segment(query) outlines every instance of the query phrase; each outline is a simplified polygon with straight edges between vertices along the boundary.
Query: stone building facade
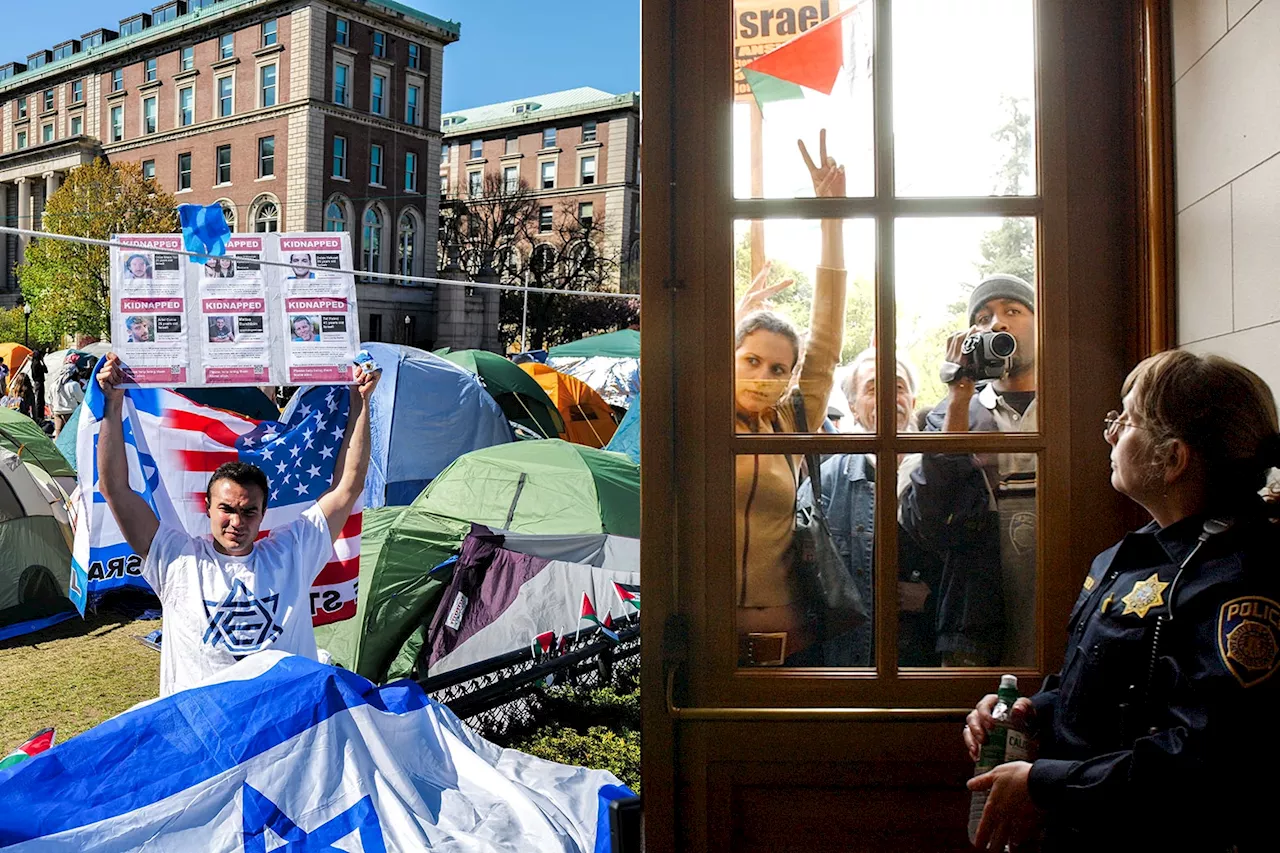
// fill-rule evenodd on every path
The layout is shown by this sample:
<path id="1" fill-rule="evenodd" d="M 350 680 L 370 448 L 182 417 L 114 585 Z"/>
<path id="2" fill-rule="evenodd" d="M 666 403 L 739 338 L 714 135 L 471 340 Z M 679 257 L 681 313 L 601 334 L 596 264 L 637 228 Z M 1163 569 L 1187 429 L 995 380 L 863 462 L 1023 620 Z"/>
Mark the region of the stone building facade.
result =
<path id="1" fill-rule="evenodd" d="M 0 67 L 0 209 L 5 222 L 39 227 L 44 203 L 69 170 L 96 157 L 137 162 L 181 203 L 222 204 L 234 231 L 349 231 L 357 270 L 433 276 L 435 269 L 441 81 L 444 47 L 459 38 L 460 26 L 388 0 L 171 0 L 121 21 L 118 29 L 99 29 Z M 431 345 L 436 335 L 435 287 L 358 277 L 363 339 Z M 0 299 L 16 300 L 14 265 L 22 260 L 26 238 L 0 240 Z"/>
<path id="2" fill-rule="evenodd" d="M 540 218 L 566 216 L 591 217 L 601 224 L 605 238 L 603 253 L 618 260 L 616 285 L 622 290 L 637 289 L 639 248 L 639 93 L 614 94 L 584 87 L 447 113 L 441 120 L 443 139 L 439 175 L 442 206 L 481 195 L 486 174 L 529 185 L 540 206 Z M 470 294 L 452 294 L 454 304 L 440 309 L 458 320 L 451 324 L 470 346 L 482 335 L 495 335 L 498 321 L 498 292 L 477 289 Z M 513 263 L 520 270 L 526 270 L 539 238 L 535 234 L 532 245 L 519 246 Z"/>

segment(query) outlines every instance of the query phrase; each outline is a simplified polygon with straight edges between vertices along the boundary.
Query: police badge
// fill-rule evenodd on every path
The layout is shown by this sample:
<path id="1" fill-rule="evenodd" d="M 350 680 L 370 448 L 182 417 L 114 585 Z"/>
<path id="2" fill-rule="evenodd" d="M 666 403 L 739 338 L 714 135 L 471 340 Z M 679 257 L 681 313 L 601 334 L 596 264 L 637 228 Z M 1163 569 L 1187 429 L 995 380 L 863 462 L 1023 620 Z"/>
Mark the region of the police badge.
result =
<path id="1" fill-rule="evenodd" d="M 1228 670 L 1246 689 L 1268 679 L 1280 666 L 1280 605 L 1270 599 L 1254 595 L 1232 599 L 1221 606 L 1217 625 L 1217 640 L 1221 659 Z"/>

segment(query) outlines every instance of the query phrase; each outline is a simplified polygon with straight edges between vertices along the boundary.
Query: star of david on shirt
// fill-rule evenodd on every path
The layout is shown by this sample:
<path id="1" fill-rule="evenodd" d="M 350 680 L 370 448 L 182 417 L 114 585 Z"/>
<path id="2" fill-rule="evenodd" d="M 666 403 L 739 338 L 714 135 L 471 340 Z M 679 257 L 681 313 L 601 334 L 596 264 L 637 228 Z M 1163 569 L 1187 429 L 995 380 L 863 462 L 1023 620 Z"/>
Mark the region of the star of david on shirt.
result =
<path id="1" fill-rule="evenodd" d="M 242 580 L 236 579 L 222 601 L 202 600 L 208 622 L 202 641 L 216 649 L 220 644 L 238 659 L 261 650 L 271 644 L 285 630 L 275 619 L 279 603 L 279 594 L 257 598 L 245 585 Z"/>
<path id="2" fill-rule="evenodd" d="M 273 853 L 307 853 L 338 849 L 334 843 L 357 831 L 365 853 L 386 853 L 386 847 L 378 817 L 371 798 L 368 794 L 352 806 L 323 824 L 308 831 L 303 830 L 283 812 L 281 808 L 246 783 L 242 789 L 242 820 L 244 853 L 267 853 L 267 828 L 287 844 L 274 848 Z"/>

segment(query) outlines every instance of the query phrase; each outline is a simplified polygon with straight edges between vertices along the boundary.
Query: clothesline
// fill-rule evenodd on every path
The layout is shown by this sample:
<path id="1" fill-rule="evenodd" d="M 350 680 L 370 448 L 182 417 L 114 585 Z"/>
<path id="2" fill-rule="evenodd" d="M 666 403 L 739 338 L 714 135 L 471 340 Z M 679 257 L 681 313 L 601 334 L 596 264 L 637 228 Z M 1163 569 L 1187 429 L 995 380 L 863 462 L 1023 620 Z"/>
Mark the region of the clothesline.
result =
<path id="1" fill-rule="evenodd" d="M 441 285 L 451 285 L 493 290 L 599 298 L 640 300 L 639 294 L 565 290 L 524 285 L 510 285 L 486 282 L 468 281 L 359 270 L 337 270 L 338 273 L 384 280 Z M 73 236 L 0 225 L 0 233 L 43 239 L 54 239 L 87 245 L 147 251 L 155 251 L 154 247 L 125 242 Z M 266 266 L 302 269 L 329 274 L 335 273 L 334 269 L 275 261 L 259 260 L 254 262 Z M 189 257 L 206 258 L 210 255 L 190 251 L 165 249 L 164 253 Z"/>

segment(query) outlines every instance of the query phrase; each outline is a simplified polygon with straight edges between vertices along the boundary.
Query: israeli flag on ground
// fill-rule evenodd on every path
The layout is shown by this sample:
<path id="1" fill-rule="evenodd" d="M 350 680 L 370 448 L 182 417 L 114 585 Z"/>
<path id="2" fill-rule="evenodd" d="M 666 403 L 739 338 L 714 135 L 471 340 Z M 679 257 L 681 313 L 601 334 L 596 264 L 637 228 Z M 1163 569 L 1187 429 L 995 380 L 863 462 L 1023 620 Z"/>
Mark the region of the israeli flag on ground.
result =
<path id="1" fill-rule="evenodd" d="M 610 773 L 552 763 L 487 742 L 407 680 L 378 688 L 357 674 L 269 650 L 248 657 L 199 687 L 141 705 L 0 774 L 0 847 L 8 851 L 235 851 L 239 853 L 346 851 L 569 851 L 583 853 L 609 849 L 608 801 L 632 794 Z"/>

